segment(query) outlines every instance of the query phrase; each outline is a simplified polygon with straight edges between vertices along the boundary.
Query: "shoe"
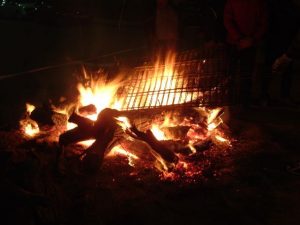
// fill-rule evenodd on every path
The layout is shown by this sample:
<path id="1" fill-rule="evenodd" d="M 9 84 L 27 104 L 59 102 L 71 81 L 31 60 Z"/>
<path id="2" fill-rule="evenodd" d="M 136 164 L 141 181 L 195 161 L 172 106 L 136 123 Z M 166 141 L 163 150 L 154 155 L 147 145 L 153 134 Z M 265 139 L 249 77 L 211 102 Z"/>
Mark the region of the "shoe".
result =
<path id="1" fill-rule="evenodd" d="M 264 108 L 269 106 L 270 104 L 269 105 L 269 100 L 265 98 L 266 99 L 261 99 L 259 103 L 260 106 Z"/>
<path id="2" fill-rule="evenodd" d="M 288 165 L 286 168 L 287 172 L 294 175 L 300 176 L 300 162 L 295 163 L 297 164 L 292 165 Z"/>
<path id="3" fill-rule="evenodd" d="M 298 102 L 297 104 L 297 102 L 290 98 L 283 98 L 279 99 L 280 106 L 281 105 L 285 107 L 287 107 L 296 108 L 300 106 Z"/>

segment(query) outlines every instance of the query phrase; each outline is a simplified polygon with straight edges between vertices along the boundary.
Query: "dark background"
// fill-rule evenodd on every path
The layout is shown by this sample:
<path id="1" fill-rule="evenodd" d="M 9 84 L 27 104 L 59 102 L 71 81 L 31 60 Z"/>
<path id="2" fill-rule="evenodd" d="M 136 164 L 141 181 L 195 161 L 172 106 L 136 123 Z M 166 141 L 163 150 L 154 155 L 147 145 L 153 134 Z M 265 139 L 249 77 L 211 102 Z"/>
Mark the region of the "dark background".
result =
<path id="1" fill-rule="evenodd" d="M 23 107 L 23 103 L 27 101 L 36 103 L 46 101 L 50 98 L 57 98 L 61 96 L 71 97 L 74 93 L 76 81 L 73 75 L 83 63 L 88 61 L 92 63 L 115 62 L 113 61 L 127 58 L 131 55 L 138 59 L 143 55 L 151 55 L 151 42 L 153 35 L 153 22 L 155 14 L 155 1 L 151 0 L 139 1 L 141 0 L 87 1 L 79 0 L 75 1 L 67 0 L 57 1 L 51 0 L 34 3 L 38 10 L 34 12 L 30 11 L 32 7 L 28 9 L 28 13 L 23 14 L 19 12 L 13 13 L 4 13 L 7 11 L 0 11 L 0 27 L 1 31 L 0 40 L 0 77 L 39 68 L 49 67 L 53 68 L 34 73 L 25 73 L 17 77 L 0 80 L 3 112 L 1 113 L 0 120 L 6 122 L 11 115 L 19 116 L 19 110 L 11 107 Z M 292 91 L 294 98 L 299 99 L 300 93 L 299 88 L 299 62 L 294 65 L 294 81 Z M 278 97 L 280 76 L 274 76 L 271 88 L 271 94 Z M 222 8 L 225 1 L 210 1 L 220 14 L 219 22 L 222 23 Z M 259 64 L 264 65 L 264 53 L 262 51 Z M 260 77 L 256 77 L 256 89 L 259 90 Z M 124 50 L 131 51 L 116 55 L 115 53 Z M 111 57 L 101 57 L 109 53 L 113 53 Z M 21 104 L 13 104 L 17 99 Z M 33 2 L 24 0 L 20 2 Z M 224 41 L 224 37 L 219 38 Z"/>

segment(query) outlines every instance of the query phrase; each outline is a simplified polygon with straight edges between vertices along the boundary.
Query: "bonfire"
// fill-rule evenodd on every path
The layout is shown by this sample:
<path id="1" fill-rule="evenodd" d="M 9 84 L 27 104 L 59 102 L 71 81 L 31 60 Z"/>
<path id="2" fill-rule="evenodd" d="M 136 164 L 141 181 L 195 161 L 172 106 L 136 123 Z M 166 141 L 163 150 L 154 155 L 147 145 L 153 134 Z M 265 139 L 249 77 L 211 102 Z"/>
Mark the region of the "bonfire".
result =
<path id="1" fill-rule="evenodd" d="M 192 156 L 214 149 L 221 152 L 228 151 L 231 147 L 231 140 L 222 119 L 224 112 L 223 107 L 203 107 L 207 93 L 200 88 L 201 80 L 197 74 L 202 74 L 207 60 L 180 64 L 176 60 L 176 54 L 168 53 L 165 60 L 159 60 L 152 66 L 134 68 L 131 76 L 117 76 L 113 79 L 102 73 L 96 76 L 83 70 L 84 81 L 78 84 L 78 91 L 79 95 L 76 102 L 56 106 L 49 104 L 39 107 L 26 103 L 27 112 L 20 122 L 21 128 L 24 138 L 47 141 L 57 143 L 63 150 L 75 152 L 83 163 L 89 164 L 89 170 L 97 170 L 105 160 L 110 160 L 119 156 L 128 161 L 128 165 L 135 168 L 147 167 L 157 171 L 162 179 L 175 179 L 183 175 L 192 178 L 201 174 L 201 164 Z M 209 87 L 209 92 L 218 92 L 217 87 Z M 191 75 L 186 65 L 198 76 Z"/>

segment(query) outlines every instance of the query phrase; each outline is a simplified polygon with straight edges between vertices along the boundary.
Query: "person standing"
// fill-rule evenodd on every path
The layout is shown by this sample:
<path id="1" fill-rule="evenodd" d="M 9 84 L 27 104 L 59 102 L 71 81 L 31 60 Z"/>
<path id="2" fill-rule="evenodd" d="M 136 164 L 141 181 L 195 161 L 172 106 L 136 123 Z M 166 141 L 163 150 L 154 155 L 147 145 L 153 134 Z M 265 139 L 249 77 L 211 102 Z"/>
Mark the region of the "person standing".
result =
<path id="1" fill-rule="evenodd" d="M 239 75 L 240 80 L 239 85 L 239 94 L 243 105 L 248 106 L 250 105 L 252 94 L 252 77 L 255 67 L 256 53 L 258 44 L 262 42 L 267 31 L 268 23 L 268 14 L 265 0 L 227 0 L 224 11 L 224 24 L 227 31 L 227 43 L 229 44 L 232 54 L 231 71 L 233 79 L 237 79 L 237 75 Z M 235 74 L 238 70 L 239 74 Z"/>
<path id="2" fill-rule="evenodd" d="M 297 50 L 295 50 L 297 45 L 297 33 L 300 28 L 300 8 L 296 1 L 290 0 L 268 0 L 270 19 L 269 31 L 267 36 L 266 47 L 266 61 L 267 71 L 264 78 L 263 76 L 262 95 L 263 101 L 267 104 L 270 99 L 268 90 L 275 74 L 279 75 L 281 79 L 280 86 L 280 103 L 288 105 L 293 102 L 291 94 L 293 79 L 293 59 L 297 58 Z M 298 38 L 299 40 L 299 33 Z"/>
<path id="3" fill-rule="evenodd" d="M 179 31 L 178 20 L 177 3 L 176 1 L 168 0 L 157 0 L 156 14 L 155 25 L 155 42 L 156 48 L 157 48 L 163 51 L 171 50 L 175 50 L 177 46 L 178 42 L 178 35 Z"/>
<path id="4" fill-rule="evenodd" d="M 216 2 L 207 0 L 189 0 L 182 3 L 180 7 L 182 27 L 181 25 L 182 44 L 184 49 L 199 49 L 207 47 L 209 48 L 215 46 L 213 45 L 222 40 L 222 34 L 221 27 L 219 19 L 221 17 L 221 24 L 223 24 L 223 17 L 220 16 L 221 14 L 219 8 L 223 7 L 219 1 L 217 5 Z"/>

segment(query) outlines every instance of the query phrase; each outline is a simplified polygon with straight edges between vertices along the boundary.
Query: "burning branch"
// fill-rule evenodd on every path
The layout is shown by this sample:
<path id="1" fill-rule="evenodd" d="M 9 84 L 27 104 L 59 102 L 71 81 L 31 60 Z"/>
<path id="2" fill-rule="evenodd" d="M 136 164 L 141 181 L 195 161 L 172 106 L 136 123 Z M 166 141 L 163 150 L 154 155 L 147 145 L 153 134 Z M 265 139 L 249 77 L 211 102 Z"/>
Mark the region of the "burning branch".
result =
<path id="1" fill-rule="evenodd" d="M 152 130 L 147 130 L 146 133 L 140 131 L 134 126 L 133 126 L 128 130 L 131 132 L 127 132 L 134 138 L 136 138 L 145 142 L 158 154 L 162 157 L 162 159 L 169 163 L 175 163 L 175 165 L 178 161 L 178 157 L 169 149 L 159 141 L 157 140 L 151 131 Z"/>
<path id="2" fill-rule="evenodd" d="M 62 134 L 59 138 L 59 144 L 64 146 L 86 140 L 95 139 L 95 141 L 85 152 L 84 164 L 90 172 L 91 171 L 97 168 L 101 165 L 105 151 L 112 140 L 114 136 L 115 131 L 118 126 L 116 122 L 115 117 L 119 115 L 119 111 L 110 109 L 105 109 L 100 112 L 96 121 L 94 122 L 86 118 L 80 116 L 75 113 L 72 114 L 69 121 L 77 124 L 79 126 Z"/>

